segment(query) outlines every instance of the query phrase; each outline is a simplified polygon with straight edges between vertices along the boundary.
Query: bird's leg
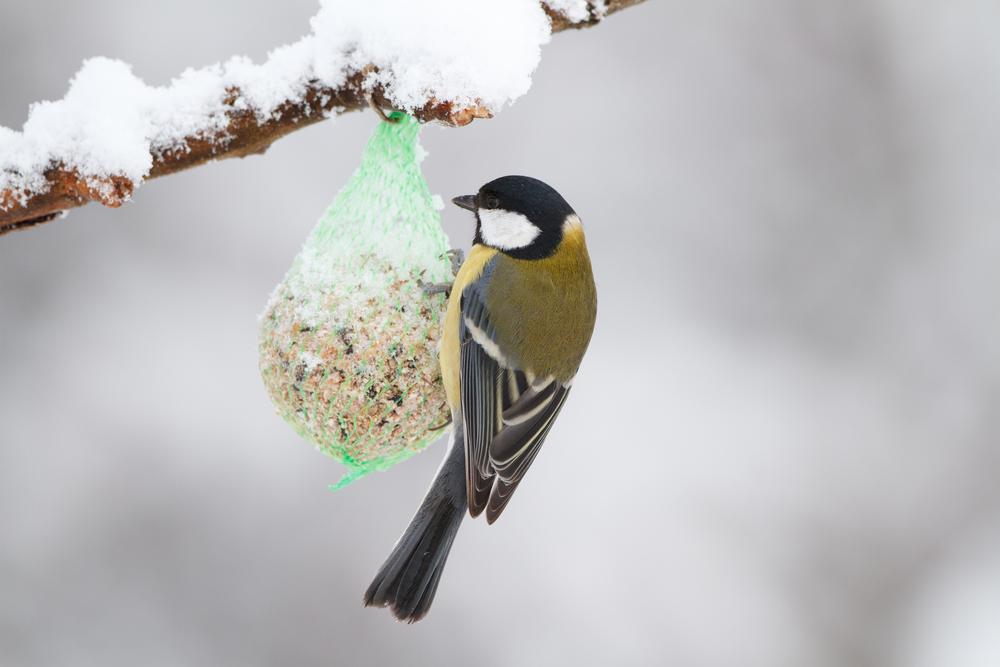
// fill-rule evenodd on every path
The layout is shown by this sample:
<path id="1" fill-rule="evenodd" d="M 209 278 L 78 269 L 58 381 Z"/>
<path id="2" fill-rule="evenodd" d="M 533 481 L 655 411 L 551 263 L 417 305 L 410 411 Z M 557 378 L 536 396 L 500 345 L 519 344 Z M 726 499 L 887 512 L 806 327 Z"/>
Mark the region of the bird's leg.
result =
<path id="1" fill-rule="evenodd" d="M 423 291 L 426 296 L 430 296 L 441 293 L 449 295 L 452 289 L 453 284 L 452 282 L 442 283 L 424 283 L 422 280 L 418 279 L 417 284 Z"/>
<path id="2" fill-rule="evenodd" d="M 450 257 L 453 275 L 457 275 L 464 261 L 465 257 L 464 251 L 460 248 L 450 249 L 445 253 Z"/>
<path id="3" fill-rule="evenodd" d="M 439 283 L 425 283 L 418 278 L 418 285 L 424 292 L 426 296 L 430 296 L 441 293 L 450 294 L 452 288 L 453 282 Z M 453 274 L 457 276 L 460 268 L 464 261 L 464 252 L 460 249 L 451 249 L 445 252 L 450 259 Z"/>

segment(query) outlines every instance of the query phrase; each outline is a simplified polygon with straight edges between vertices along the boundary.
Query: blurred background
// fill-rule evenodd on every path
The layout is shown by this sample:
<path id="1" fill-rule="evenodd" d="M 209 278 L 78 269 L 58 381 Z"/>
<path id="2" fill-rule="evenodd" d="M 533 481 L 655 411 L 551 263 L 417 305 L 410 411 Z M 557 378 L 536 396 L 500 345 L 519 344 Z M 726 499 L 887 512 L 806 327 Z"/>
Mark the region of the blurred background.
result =
<path id="1" fill-rule="evenodd" d="M 462 129 L 424 128 L 429 188 L 448 200 L 508 172 L 533 175 L 558 188 L 584 219 L 601 298 L 598 328 L 571 397 L 534 467 L 499 523 L 464 522 L 429 617 L 415 626 L 397 625 L 386 611 L 361 608 L 361 595 L 422 497 L 444 450 L 442 445 L 335 493 L 328 489 L 346 470 L 298 438 L 271 409 L 256 368 L 256 320 L 314 223 L 355 168 L 376 116 L 358 112 L 292 134 L 261 157 L 225 161 L 147 183 L 118 211 L 91 204 L 60 220 L 0 238 L 0 665 L 642 665 L 804 667 L 998 665 L 1000 655 L 1000 4 L 985 1 L 865 2 L 655 0 L 613 16 L 595 29 L 556 35 L 545 49 L 530 92 L 496 117 Z M 61 98 L 84 57 L 122 58 L 150 85 L 165 85 L 183 70 L 246 54 L 261 63 L 269 50 L 307 33 L 317 2 L 0 0 L 0 124 L 20 130 L 31 102 Z M 454 245 L 469 247 L 469 215 L 449 205 L 442 219 Z"/>

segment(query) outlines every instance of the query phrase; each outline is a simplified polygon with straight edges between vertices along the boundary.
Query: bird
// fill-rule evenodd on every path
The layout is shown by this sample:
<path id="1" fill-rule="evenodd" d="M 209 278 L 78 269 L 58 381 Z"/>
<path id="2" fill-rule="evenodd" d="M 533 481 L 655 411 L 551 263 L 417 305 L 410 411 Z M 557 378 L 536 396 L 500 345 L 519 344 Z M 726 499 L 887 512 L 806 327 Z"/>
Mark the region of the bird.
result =
<path id="1" fill-rule="evenodd" d="M 419 508 L 364 594 L 364 606 L 389 607 L 397 620 L 412 623 L 420 620 L 429 612 L 454 538 L 467 510 L 473 519 L 484 512 L 489 525 L 498 519 L 538 453 L 570 391 L 594 331 L 597 311 L 597 293 L 581 221 L 575 211 L 555 189 L 536 178 L 506 175 L 483 185 L 476 194 L 452 198 L 454 204 L 475 214 L 476 224 L 472 248 L 454 279 L 439 350 L 442 377 L 453 421 L 447 452 Z"/>

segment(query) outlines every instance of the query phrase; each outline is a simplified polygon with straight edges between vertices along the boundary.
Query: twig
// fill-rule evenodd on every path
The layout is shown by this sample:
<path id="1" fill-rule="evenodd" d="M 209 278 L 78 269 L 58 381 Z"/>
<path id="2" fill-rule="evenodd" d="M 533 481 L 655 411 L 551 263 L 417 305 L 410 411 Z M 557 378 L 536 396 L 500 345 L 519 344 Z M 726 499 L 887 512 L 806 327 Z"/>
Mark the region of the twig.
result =
<path id="1" fill-rule="evenodd" d="M 145 180 L 157 178 L 216 160 L 264 153 L 274 141 L 292 132 L 320 121 L 331 115 L 372 108 L 395 110 L 380 85 L 366 91 L 363 82 L 368 72 L 368 68 L 351 75 L 344 85 L 335 90 L 312 80 L 298 102 L 285 102 L 268 120 L 262 120 L 243 102 L 239 88 L 229 88 L 224 101 L 227 123 L 224 129 L 183 138 L 184 149 L 152 153 L 153 164 Z M 60 212 L 95 201 L 115 209 L 131 197 L 135 184 L 125 176 L 115 176 L 99 179 L 84 176 L 60 162 L 44 172 L 47 188 L 44 192 L 24 194 L 10 189 L 0 191 L 0 235 L 40 224 L 57 217 Z M 457 127 L 467 125 L 477 118 L 490 118 L 493 114 L 479 106 L 458 106 L 449 101 L 432 99 L 424 107 L 412 113 L 423 122 L 436 121 Z M 605 16 L 644 0 L 610 0 L 601 15 L 592 10 L 588 19 L 575 23 L 542 3 L 551 20 L 553 32 L 592 26 Z"/>

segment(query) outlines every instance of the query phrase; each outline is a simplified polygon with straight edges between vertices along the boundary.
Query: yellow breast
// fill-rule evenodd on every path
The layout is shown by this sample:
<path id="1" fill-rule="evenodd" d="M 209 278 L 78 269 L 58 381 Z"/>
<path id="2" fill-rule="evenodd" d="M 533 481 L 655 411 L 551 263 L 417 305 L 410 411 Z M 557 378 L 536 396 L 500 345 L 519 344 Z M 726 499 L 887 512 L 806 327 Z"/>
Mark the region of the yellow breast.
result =
<path id="1" fill-rule="evenodd" d="M 461 294 L 466 287 L 480 278 L 487 263 L 497 254 L 498 250 L 482 245 L 475 245 L 465 260 L 454 282 L 448 307 L 441 343 L 441 364 L 443 381 L 451 410 L 454 415 L 459 415 L 461 410 L 460 357 L 459 326 Z"/>

